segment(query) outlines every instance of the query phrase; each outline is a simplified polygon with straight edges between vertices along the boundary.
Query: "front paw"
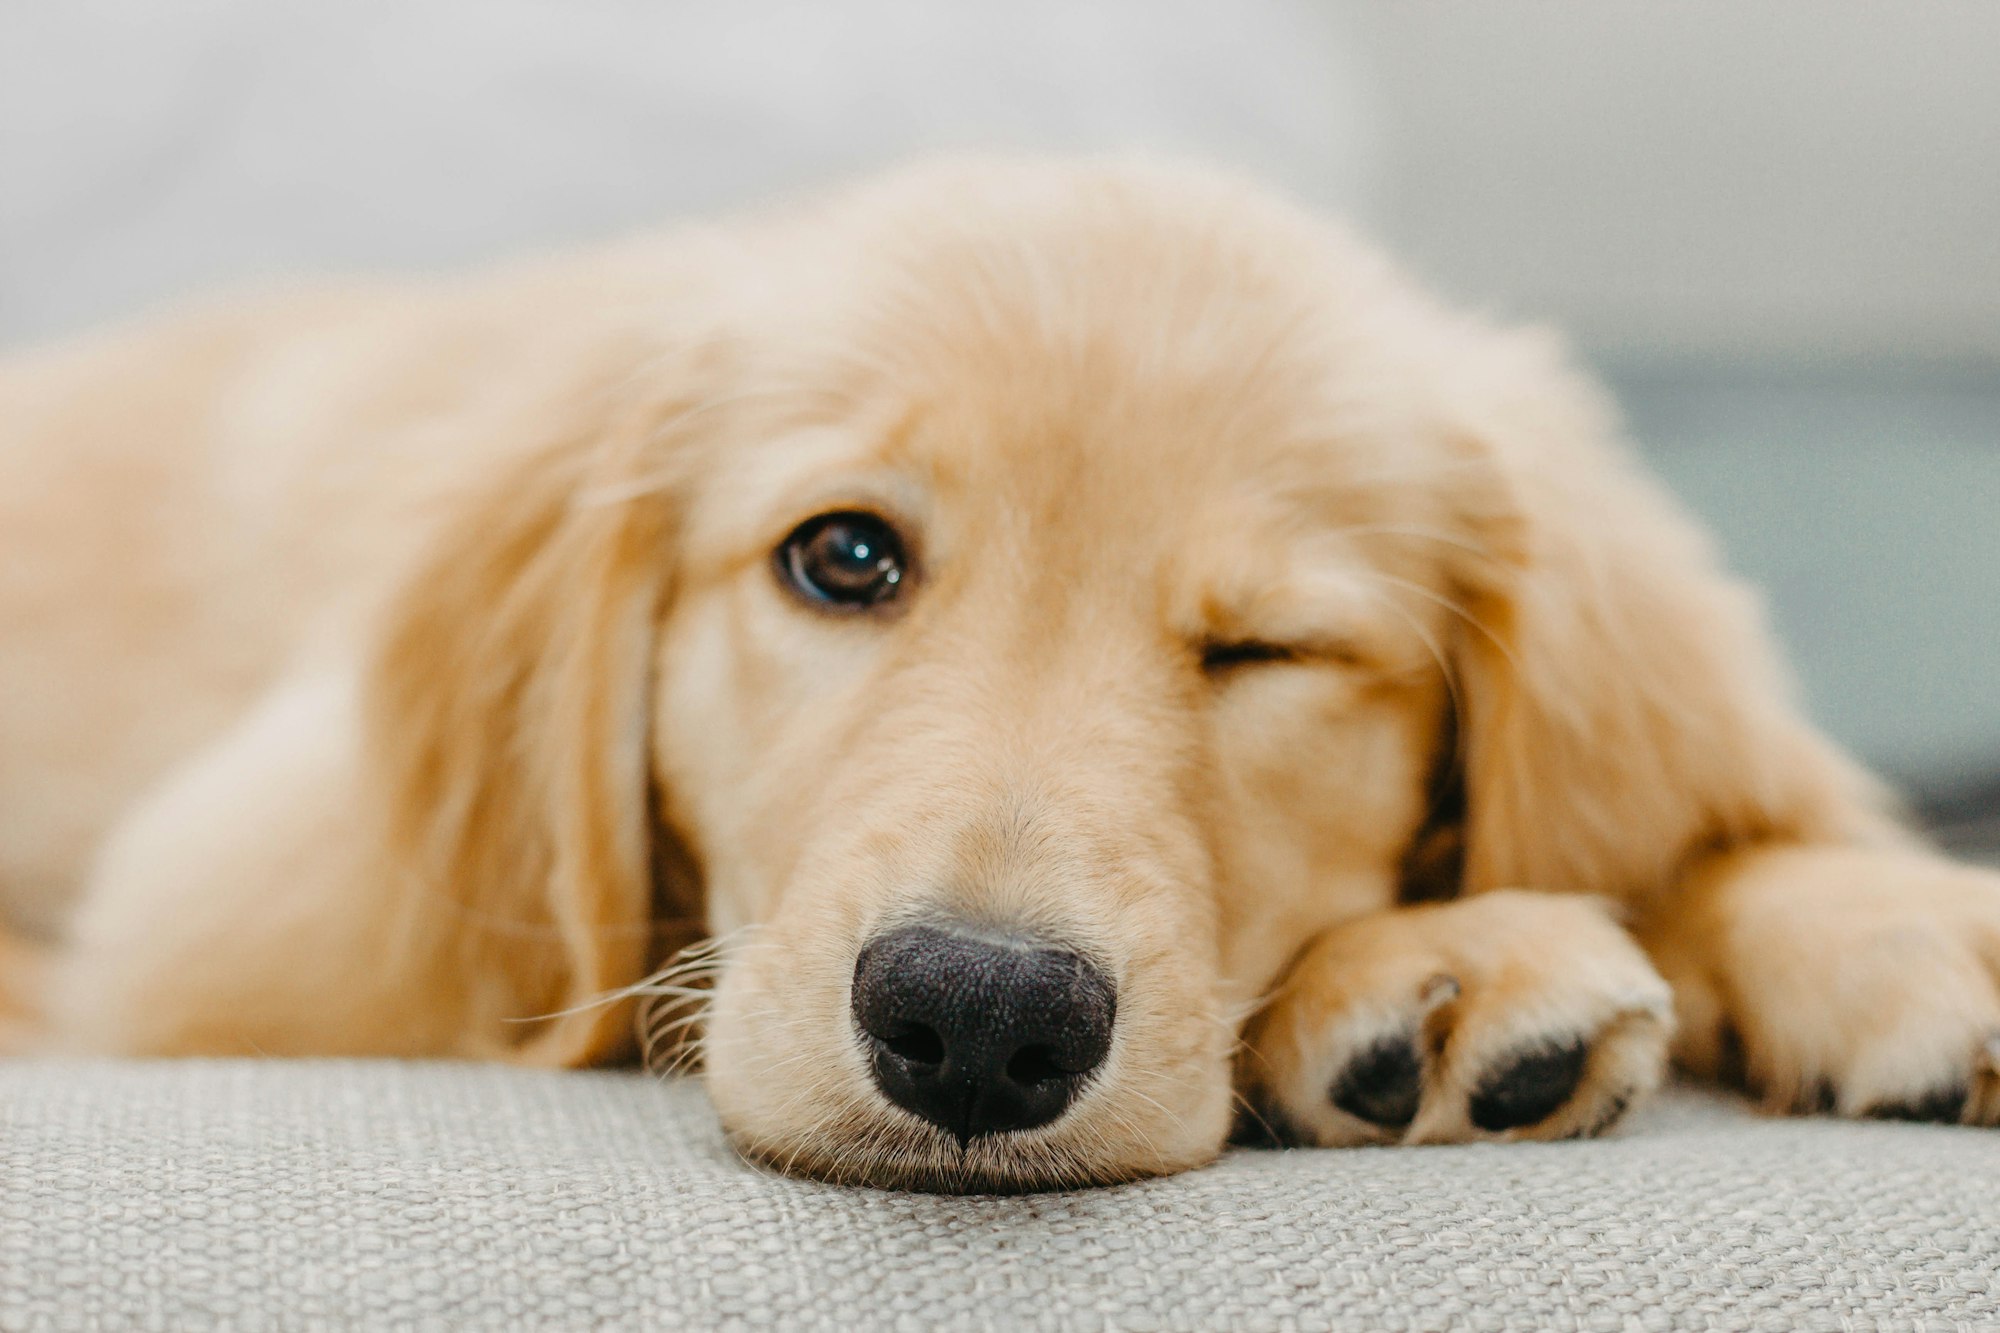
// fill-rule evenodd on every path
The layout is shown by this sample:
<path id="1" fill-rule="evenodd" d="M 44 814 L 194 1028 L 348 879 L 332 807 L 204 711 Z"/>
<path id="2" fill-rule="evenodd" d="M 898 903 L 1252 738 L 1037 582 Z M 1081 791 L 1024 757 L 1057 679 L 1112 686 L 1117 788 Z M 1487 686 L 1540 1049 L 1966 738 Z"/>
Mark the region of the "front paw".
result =
<path id="1" fill-rule="evenodd" d="M 1645 930 L 1648 946 L 1673 985 L 1684 1020 L 1673 1054 L 1690 1071 L 1747 1088 L 1775 1112 L 1812 1112 L 1983 1125 L 2000 1124 L 2000 877 L 1915 852 L 1831 848 L 1792 848 L 1745 853 L 1708 869 Z"/>
<path id="2" fill-rule="evenodd" d="M 1577 1137 L 1604 1131 L 1659 1082 L 1672 1023 L 1669 990 L 1631 939 L 1594 899 L 1505 890 L 1450 903 L 1381 913 L 1326 932 L 1305 952 L 1248 1030 L 1238 1069 L 1252 1127 L 1280 1141 L 1335 1145 Z"/>

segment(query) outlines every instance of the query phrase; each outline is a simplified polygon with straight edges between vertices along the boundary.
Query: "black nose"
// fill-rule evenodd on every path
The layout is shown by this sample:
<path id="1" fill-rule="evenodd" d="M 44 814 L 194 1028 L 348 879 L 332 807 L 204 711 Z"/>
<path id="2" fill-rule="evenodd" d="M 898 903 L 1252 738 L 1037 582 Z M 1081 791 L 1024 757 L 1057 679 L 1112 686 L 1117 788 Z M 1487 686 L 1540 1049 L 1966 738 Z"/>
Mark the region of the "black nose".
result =
<path id="1" fill-rule="evenodd" d="M 889 1099 L 964 1140 L 983 1134 L 1036 1127 L 1057 1118 L 1110 1050 L 1116 992 L 1101 971 L 1073 952 L 928 926 L 911 926 L 881 935 L 865 946 L 856 961 L 851 1010 L 871 1049 L 874 1079 Z"/>

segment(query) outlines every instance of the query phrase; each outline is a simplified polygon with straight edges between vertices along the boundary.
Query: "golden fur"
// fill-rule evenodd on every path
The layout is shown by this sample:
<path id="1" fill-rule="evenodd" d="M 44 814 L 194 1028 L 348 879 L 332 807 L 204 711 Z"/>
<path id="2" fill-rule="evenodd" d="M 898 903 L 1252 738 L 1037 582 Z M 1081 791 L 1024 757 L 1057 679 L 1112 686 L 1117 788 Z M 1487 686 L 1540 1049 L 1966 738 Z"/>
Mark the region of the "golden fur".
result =
<path id="1" fill-rule="evenodd" d="M 914 168 L 807 206 L 465 281 L 227 305 L 16 360 L 0 372 L 0 891 L 25 930 L 61 936 L 48 959 L 0 952 L 20 1046 L 130 1053 L 424 1053 L 570 1065 L 630 1056 L 635 1005 L 651 1039 L 700 1016 L 700 1058 L 723 1121 L 744 1151 L 789 1170 L 957 1189 L 1111 1180 L 1196 1166 L 1219 1150 L 1239 1102 L 1316 1143 L 1559 1136 L 1598 1129 L 1658 1080 L 1668 1045 L 1696 1071 L 1742 1073 L 1784 1106 L 1824 1093 L 1849 1113 L 1970 1093 L 1949 1115 L 2000 1120 L 1989 1035 L 2000 1030 L 2000 879 L 1942 861 L 1895 828 L 1868 780 L 1797 717 L 1750 595 L 1720 574 L 1705 540 L 1617 445 L 1598 400 L 1542 335 L 1498 331 L 1436 307 L 1354 240 L 1227 177 L 1137 166 L 981 161 Z M 1099 959 L 1119 987 L 1113 1051 L 1069 1112 L 1045 1127 L 956 1144 L 873 1091 L 846 1001 L 857 948 L 878 925 L 940 911 L 1037 930 Z M 920 575 L 893 615 L 819 616 L 777 587 L 769 553 L 802 518 L 841 507 L 883 513 L 909 533 Z M 1467 1102 L 1509 1053 L 1587 1042 L 1577 1092 L 1543 1120 L 1494 1132 L 1468 1120 Z M 1423 1106 L 1406 1128 L 1347 1115 L 1325 1091 L 1357 1051 L 1397 1033 L 1421 1033 Z M 1280 659 L 1203 667 L 1203 644 L 1275 643 Z"/>

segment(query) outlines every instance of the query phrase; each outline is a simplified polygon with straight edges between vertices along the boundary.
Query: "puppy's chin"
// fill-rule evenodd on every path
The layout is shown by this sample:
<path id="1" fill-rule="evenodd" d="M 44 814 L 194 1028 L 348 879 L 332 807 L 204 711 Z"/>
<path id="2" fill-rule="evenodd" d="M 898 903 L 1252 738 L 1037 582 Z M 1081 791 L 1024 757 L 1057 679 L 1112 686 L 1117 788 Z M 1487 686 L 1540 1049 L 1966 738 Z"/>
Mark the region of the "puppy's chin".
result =
<path id="1" fill-rule="evenodd" d="M 1224 1136 L 1223 1116 L 1205 1112 L 1185 1117 L 1138 1117 L 1080 1105 L 1060 1123 L 1044 1129 L 977 1136 L 964 1142 L 885 1105 L 858 1104 L 824 1118 L 790 1127 L 740 1125 L 723 1110 L 724 1127 L 733 1147 L 751 1163 L 780 1172 L 839 1184 L 940 1193 L 1015 1193 L 1108 1185 L 1194 1168 L 1214 1159 Z M 1196 1120 L 1217 1123 L 1190 1133 Z M 1144 1119 L 1162 1122 L 1147 1126 L 1135 1122 Z"/>
<path id="2" fill-rule="evenodd" d="M 763 1141 L 748 1134 L 730 1133 L 730 1142 L 743 1157 L 761 1167 L 837 1184 L 949 1194 L 1007 1194 L 1109 1185 L 1179 1171 L 1204 1164 L 1216 1154 L 1213 1148 L 1177 1161 L 1150 1153 L 1126 1162 L 1106 1159 L 1099 1147 L 1064 1142 L 1064 1135 L 1004 1134 L 976 1138 L 964 1143 L 926 1126 L 888 1123 L 885 1118 L 860 1120 L 852 1125 L 815 1128 L 795 1141 Z"/>
<path id="3" fill-rule="evenodd" d="M 852 1027 L 842 978 L 813 976 L 810 965 L 785 967 L 780 953 L 765 945 L 731 967 L 718 990 L 703 1040 L 705 1082 L 731 1144 L 747 1160 L 774 1171 L 843 1184 L 946 1193 L 1010 1193 L 1112 1184 L 1199 1167 L 1216 1157 L 1230 1128 L 1231 1097 L 1227 1048 L 1218 1038 L 1226 1025 L 1184 1012 L 1149 1010 L 1148 995 L 1135 996 L 1112 1054 L 1057 1120 L 1032 1129 L 975 1135 L 964 1142 L 891 1103 L 875 1086 L 859 1035 Z"/>

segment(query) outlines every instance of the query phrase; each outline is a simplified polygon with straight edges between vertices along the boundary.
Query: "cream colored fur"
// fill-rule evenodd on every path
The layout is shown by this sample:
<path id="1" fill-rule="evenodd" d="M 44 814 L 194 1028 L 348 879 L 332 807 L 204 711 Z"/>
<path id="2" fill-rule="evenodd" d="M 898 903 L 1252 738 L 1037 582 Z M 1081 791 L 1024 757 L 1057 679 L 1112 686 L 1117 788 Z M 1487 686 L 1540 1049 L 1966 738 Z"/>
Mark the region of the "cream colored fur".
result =
<path id="1" fill-rule="evenodd" d="M 1592 1132 L 1657 1081 L 1671 1033 L 1689 1067 L 1717 1074 L 1739 1046 L 1746 1076 L 1787 1106 L 1817 1088 L 1850 1113 L 1964 1089 L 1963 1119 L 2000 1120 L 1989 1037 L 2000 1028 L 2000 880 L 1941 861 L 1894 827 L 1868 780 L 1797 717 L 1750 595 L 1721 575 L 1705 540 L 1620 448 L 1595 395 L 1542 335 L 1499 331 L 1440 309 L 1354 240 L 1226 176 L 1134 166 L 982 161 L 923 166 L 806 206 L 472 279 L 226 304 L 18 359 L 0 372 L 0 888 L 24 935 L 0 954 L 19 1047 L 139 1053 L 431 1053 L 568 1065 L 631 1056 L 637 1001 L 708 996 L 698 1051 L 723 1121 L 748 1154 L 811 1174 L 948 1188 L 1110 1180 L 1195 1166 L 1218 1151 L 1241 1099 L 1313 1142 L 1470 1139 L 1467 1100 L 1508 1053 L 1578 1039 L 1591 1053 L 1575 1097 L 1510 1138 Z M 1031 927 L 1097 958 L 1119 986 L 1113 1053 L 1068 1114 L 1044 1128 L 955 1144 L 874 1092 L 846 1002 L 857 947 L 880 924 L 930 912 Z M 909 535 L 917 577 L 893 615 L 819 616 L 778 587 L 769 553 L 800 520 L 839 507 L 878 511 Z M 1423 1108 L 1405 1130 L 1357 1120 L 1325 1105 L 1327 1081 L 1365 1044 L 1402 1029 L 1423 1033 Z M 1203 670 L 1204 643 L 1277 643 L 1288 658 Z M 1397 906 L 1426 877 L 1461 895 L 1445 904 Z M 650 988 L 646 976 L 702 936 L 707 952 Z"/>

